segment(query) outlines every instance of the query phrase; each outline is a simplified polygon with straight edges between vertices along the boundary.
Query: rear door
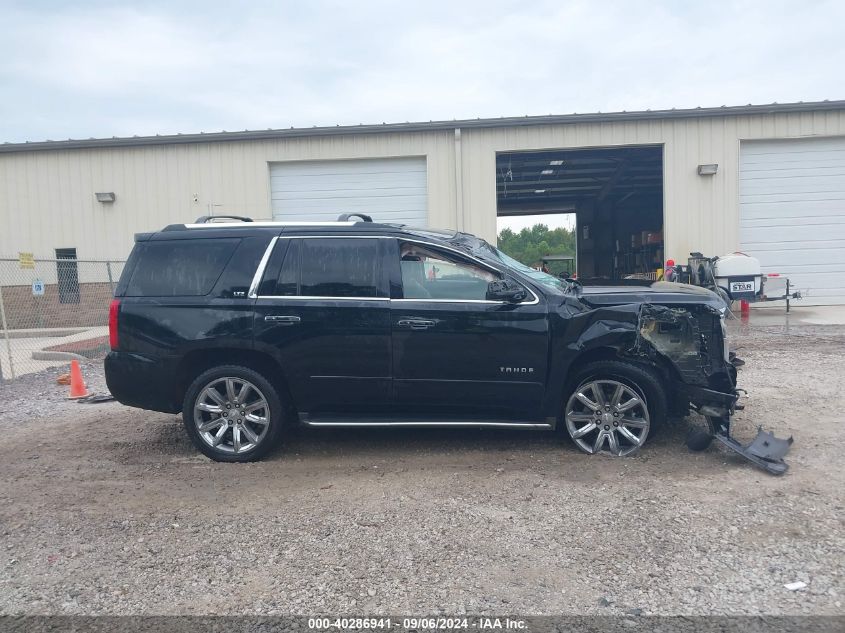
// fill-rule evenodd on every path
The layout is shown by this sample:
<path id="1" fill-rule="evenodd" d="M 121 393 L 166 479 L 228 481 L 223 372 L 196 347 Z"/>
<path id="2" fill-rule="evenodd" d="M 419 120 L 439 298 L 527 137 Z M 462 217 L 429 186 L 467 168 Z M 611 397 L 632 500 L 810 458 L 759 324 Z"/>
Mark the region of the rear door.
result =
<path id="1" fill-rule="evenodd" d="M 369 237 L 304 237 L 278 238 L 262 282 L 258 289 L 255 307 L 255 344 L 257 349 L 267 351 L 279 360 L 297 409 L 313 417 L 322 414 L 341 414 L 350 416 L 384 411 L 390 403 L 391 379 L 390 308 L 383 259 L 386 240 Z"/>
<path id="2" fill-rule="evenodd" d="M 463 254 L 430 244 L 401 240 L 395 243 L 392 268 L 401 293 L 391 301 L 394 391 L 397 411 L 405 415 L 429 415 L 435 421 L 465 416 L 531 422 L 540 420 L 548 363 L 549 337 L 547 307 L 541 298 L 529 291 L 525 302 L 513 304 L 485 299 L 489 281 L 502 278 L 502 273 Z"/>

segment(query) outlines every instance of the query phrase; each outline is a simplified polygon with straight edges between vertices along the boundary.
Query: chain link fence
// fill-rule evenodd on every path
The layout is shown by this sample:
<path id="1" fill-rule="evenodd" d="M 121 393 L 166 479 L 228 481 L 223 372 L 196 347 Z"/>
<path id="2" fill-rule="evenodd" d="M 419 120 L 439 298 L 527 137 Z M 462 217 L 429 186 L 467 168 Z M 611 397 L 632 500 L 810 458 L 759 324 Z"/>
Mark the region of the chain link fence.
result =
<path id="1" fill-rule="evenodd" d="M 108 351 L 108 308 L 125 262 L 23 257 L 19 258 L 0 258 L 0 380 L 10 380 L 54 366 L 66 364 L 73 358 L 101 358 Z"/>

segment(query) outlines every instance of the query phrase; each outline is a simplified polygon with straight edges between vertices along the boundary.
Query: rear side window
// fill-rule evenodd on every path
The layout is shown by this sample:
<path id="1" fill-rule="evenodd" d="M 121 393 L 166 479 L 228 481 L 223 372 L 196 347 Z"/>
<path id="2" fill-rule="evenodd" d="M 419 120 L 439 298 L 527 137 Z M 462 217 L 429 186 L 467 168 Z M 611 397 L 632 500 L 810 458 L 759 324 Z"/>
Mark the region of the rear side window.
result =
<path id="1" fill-rule="evenodd" d="M 277 296 L 296 296 L 365 298 L 387 296 L 378 289 L 381 272 L 378 240 L 365 238 L 317 238 L 291 240 L 277 283 Z"/>
<path id="2" fill-rule="evenodd" d="M 216 284 L 213 291 L 214 296 L 225 298 L 246 298 L 254 275 L 261 259 L 271 239 L 270 235 L 243 238 Z"/>
<path id="3" fill-rule="evenodd" d="M 124 296 L 203 296 L 210 292 L 240 242 L 239 238 L 219 239 L 178 240 L 147 242 L 141 246 L 138 255 L 138 260 Z"/>

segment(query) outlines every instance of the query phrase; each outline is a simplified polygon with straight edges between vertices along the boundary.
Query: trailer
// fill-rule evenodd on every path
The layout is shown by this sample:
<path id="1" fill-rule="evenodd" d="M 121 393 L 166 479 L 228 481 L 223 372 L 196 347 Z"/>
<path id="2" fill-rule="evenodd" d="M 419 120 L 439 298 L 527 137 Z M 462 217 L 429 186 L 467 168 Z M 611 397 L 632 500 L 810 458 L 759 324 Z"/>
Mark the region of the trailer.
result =
<path id="1" fill-rule="evenodd" d="M 670 266 L 671 260 L 667 264 L 665 279 L 705 287 L 719 294 L 728 305 L 737 300 L 751 302 L 786 301 L 786 312 L 790 312 L 790 300 L 803 298 L 801 292 L 793 290 L 789 279 L 776 273 L 763 274 L 758 258 L 739 252 L 719 257 L 707 257 L 697 252 L 692 252 L 686 265 Z"/>

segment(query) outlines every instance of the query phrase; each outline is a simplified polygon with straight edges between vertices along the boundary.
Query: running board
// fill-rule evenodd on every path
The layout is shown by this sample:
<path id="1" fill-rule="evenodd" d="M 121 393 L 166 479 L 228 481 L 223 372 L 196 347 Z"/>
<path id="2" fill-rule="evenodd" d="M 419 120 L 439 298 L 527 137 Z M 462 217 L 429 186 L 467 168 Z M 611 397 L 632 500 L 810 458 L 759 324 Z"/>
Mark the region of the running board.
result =
<path id="1" fill-rule="evenodd" d="M 312 427 L 384 427 L 425 428 L 499 428 L 552 430 L 554 426 L 552 422 L 540 423 L 528 421 L 524 422 L 518 422 L 492 419 L 466 420 L 467 419 L 447 420 L 388 418 L 383 419 L 361 418 L 357 419 L 343 416 L 311 416 L 302 412 L 299 416 L 301 424 Z"/>

